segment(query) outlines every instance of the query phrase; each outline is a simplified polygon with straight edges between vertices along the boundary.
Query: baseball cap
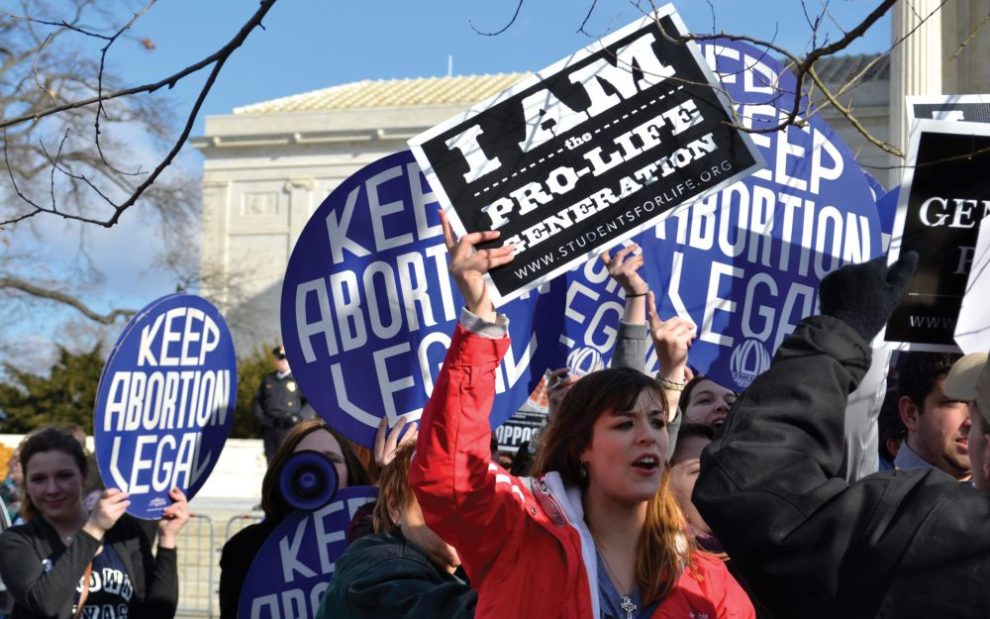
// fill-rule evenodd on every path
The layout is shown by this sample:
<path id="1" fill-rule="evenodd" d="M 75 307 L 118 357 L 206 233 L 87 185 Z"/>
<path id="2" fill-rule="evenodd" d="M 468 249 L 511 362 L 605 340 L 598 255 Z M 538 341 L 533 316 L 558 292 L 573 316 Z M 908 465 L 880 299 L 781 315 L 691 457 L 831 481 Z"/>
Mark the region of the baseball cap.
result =
<path id="1" fill-rule="evenodd" d="M 946 378 L 943 388 L 944 393 L 950 398 L 963 401 L 976 403 L 984 419 L 990 424 L 990 366 L 987 362 L 990 354 L 986 353 L 970 353 L 959 359 L 952 367 Z"/>
<path id="2" fill-rule="evenodd" d="M 274 348 L 272 352 L 274 356 L 278 359 L 282 359 L 286 358 L 285 350 L 283 346 L 279 345 Z"/>

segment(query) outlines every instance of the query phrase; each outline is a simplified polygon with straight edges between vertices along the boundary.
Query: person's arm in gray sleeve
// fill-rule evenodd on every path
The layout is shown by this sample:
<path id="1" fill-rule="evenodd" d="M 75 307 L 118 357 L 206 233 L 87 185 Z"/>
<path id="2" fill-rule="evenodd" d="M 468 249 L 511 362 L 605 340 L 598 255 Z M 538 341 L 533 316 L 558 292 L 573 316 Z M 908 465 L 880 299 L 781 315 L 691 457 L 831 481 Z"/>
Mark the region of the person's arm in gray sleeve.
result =
<path id="1" fill-rule="evenodd" d="M 617 282 L 624 292 L 624 307 L 610 364 L 611 368 L 630 368 L 645 372 L 648 343 L 648 329 L 646 323 L 646 296 L 650 287 L 637 272 L 644 262 L 643 254 L 636 252 L 638 245 L 631 242 L 627 247 L 621 249 L 612 257 L 608 249 L 599 256 L 607 268 L 611 278 Z"/>
<path id="2" fill-rule="evenodd" d="M 608 251 L 601 253 L 601 259 L 608 269 L 610 276 L 622 287 L 626 297 L 611 363 L 612 368 L 626 367 L 646 371 L 647 334 L 652 341 L 660 367 L 656 377 L 664 388 L 668 410 L 669 458 L 673 453 L 682 416 L 677 408 L 681 391 L 689 378 L 687 366 L 688 349 L 696 333 L 695 326 L 689 321 L 677 316 L 663 322 L 656 313 L 654 295 L 638 272 L 644 261 L 643 255 L 634 253 L 638 246 L 631 244 L 611 257 Z"/>

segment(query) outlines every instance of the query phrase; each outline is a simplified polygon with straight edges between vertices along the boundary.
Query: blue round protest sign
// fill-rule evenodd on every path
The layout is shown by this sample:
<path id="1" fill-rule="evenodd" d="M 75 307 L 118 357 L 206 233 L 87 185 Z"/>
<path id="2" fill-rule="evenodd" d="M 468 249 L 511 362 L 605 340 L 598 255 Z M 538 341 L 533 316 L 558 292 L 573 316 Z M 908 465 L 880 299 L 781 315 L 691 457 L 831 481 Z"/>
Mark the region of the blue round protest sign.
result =
<path id="1" fill-rule="evenodd" d="M 335 562 L 347 547 L 346 533 L 357 508 L 377 498 L 377 489 L 372 486 L 358 486 L 339 490 L 331 503 L 314 511 L 298 510 L 286 517 L 272 532 L 258 551 L 243 582 L 237 616 L 255 619 L 273 619 L 291 617 L 315 617 L 326 589 L 333 575 Z"/>
<path id="2" fill-rule="evenodd" d="M 864 262 L 882 253 L 881 230 L 876 204 L 864 172 L 840 137 L 803 100 L 799 107 L 801 124 L 751 136 L 765 159 L 765 168 L 709 197 L 675 209 L 671 216 L 636 238 L 648 257 L 642 272 L 656 292 L 661 319 L 677 315 L 692 319 L 699 329 L 688 363 L 730 389 L 744 390 L 768 366 L 775 350 L 802 318 L 818 311 L 818 284 L 825 275 L 848 263 Z M 774 128 L 793 107 L 796 78 L 762 51 L 743 43 L 719 40 L 701 44 L 703 53 L 729 94 L 740 124 L 756 130 Z"/>
<path id="3" fill-rule="evenodd" d="M 94 415 L 94 437 L 98 465 L 105 484 L 129 493 L 131 502 L 127 512 L 141 518 L 156 519 L 171 502 L 167 492 L 177 486 L 191 499 L 203 485 L 217 461 L 231 427 L 237 392 L 236 356 L 229 330 L 218 310 L 207 301 L 194 295 L 174 294 L 155 301 L 133 317 L 118 340 L 101 376 Z"/>
<path id="4" fill-rule="evenodd" d="M 324 200 L 305 226 L 291 254 L 283 284 L 281 302 L 282 339 L 292 371 L 309 403 L 336 429 L 355 442 L 371 447 L 380 418 L 387 417 L 390 427 L 402 414 L 416 420 L 427 402 L 464 302 L 448 273 L 437 202 L 410 151 L 403 151 L 376 161 L 349 177 Z M 493 428 L 517 411 L 559 350 L 556 346 L 562 317 L 543 316 L 540 329 L 535 327 L 534 306 L 539 293 L 533 292 L 500 308 L 509 317 L 512 346 L 497 371 L 497 392 L 491 418 Z"/>

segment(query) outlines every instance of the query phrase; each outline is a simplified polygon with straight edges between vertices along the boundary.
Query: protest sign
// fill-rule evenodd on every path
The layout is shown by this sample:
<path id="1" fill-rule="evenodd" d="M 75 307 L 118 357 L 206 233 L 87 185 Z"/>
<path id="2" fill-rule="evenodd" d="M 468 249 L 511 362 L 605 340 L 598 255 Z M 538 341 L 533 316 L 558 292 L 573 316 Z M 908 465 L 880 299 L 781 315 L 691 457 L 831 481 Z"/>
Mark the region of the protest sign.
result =
<path id="1" fill-rule="evenodd" d="M 918 269 L 908 283 L 905 295 L 888 322 L 884 336 L 886 341 L 902 344 L 909 350 L 957 352 L 954 335 L 973 260 L 981 220 L 990 212 L 990 185 L 986 172 L 990 167 L 990 125 L 949 121 L 919 120 L 914 124 L 908 154 L 908 167 L 900 191 L 893 236 L 888 257 L 892 264 L 903 252 L 914 251 L 919 255 Z"/>
<path id="2" fill-rule="evenodd" d="M 379 419 L 387 417 L 390 428 L 402 414 L 417 420 L 427 401 L 450 342 L 463 302 L 449 275 L 437 203 L 411 153 L 406 150 L 370 164 L 342 182 L 317 209 L 304 228 L 290 256 L 282 289 L 281 306 L 282 339 L 293 373 L 310 404 L 333 426 L 353 441 L 372 448 Z M 534 294 L 504 306 L 513 343 L 496 372 L 497 392 L 491 417 L 493 428 L 512 415 L 530 392 L 555 353 L 561 318 L 547 316 L 540 329 L 534 328 Z"/>
<path id="3" fill-rule="evenodd" d="M 948 121 L 990 123 L 990 95 L 957 95 L 919 96 L 906 96 L 909 125 L 915 120 L 943 120 Z"/>
<path id="4" fill-rule="evenodd" d="M 827 274 L 848 263 L 865 261 L 881 254 L 880 228 L 873 193 L 851 151 L 831 128 L 803 102 L 799 105 L 801 125 L 752 136 L 767 166 L 713 195 L 675 209 L 671 216 L 634 239 L 643 249 L 647 261 L 641 271 L 656 293 L 661 319 L 679 315 L 697 324 L 698 336 L 691 347 L 689 364 L 722 385 L 737 390 L 745 389 L 768 366 L 775 350 L 801 319 L 818 311 L 817 284 Z M 702 43 L 702 53 L 734 103 L 739 122 L 757 130 L 775 127 L 794 106 L 795 76 L 761 50 L 743 43 L 720 40 Z M 656 370 L 656 359 L 651 350 L 647 369 Z"/>
<path id="5" fill-rule="evenodd" d="M 980 226 L 973 259 L 954 334 L 956 343 L 964 354 L 977 353 L 985 353 L 990 350 L 990 305 L 987 294 L 990 289 L 990 225 Z"/>
<path id="6" fill-rule="evenodd" d="M 129 512 L 139 518 L 156 519 L 171 502 L 167 491 L 178 486 L 192 499 L 216 463 L 231 426 L 236 397 L 236 357 L 230 333 L 219 311 L 206 300 L 192 295 L 176 294 L 157 300 L 137 314 L 125 328 L 102 372 L 94 415 L 94 438 L 98 465 L 105 484 L 130 493 Z"/>
<path id="7" fill-rule="evenodd" d="M 882 232 L 882 247 L 884 252 L 888 250 L 896 215 L 897 205 L 900 188 L 896 187 L 882 195 L 877 200 L 877 209 Z"/>
<path id="8" fill-rule="evenodd" d="M 412 139 L 410 145 L 438 198 L 447 210 L 457 234 L 498 229 L 502 235 L 492 246 L 512 242 L 517 250 L 514 262 L 489 273 L 494 304 L 500 305 L 584 262 L 603 248 L 632 236 L 678 204 L 715 192 L 761 164 L 750 137 L 734 128 L 728 104 L 696 46 L 676 39 L 687 30 L 670 4 L 657 11 L 545 69 L 496 96 Z"/>
<path id="9" fill-rule="evenodd" d="M 347 547 L 346 532 L 357 509 L 377 497 L 377 489 L 371 485 L 340 489 L 329 504 L 314 511 L 297 510 L 283 520 L 265 541 L 253 560 L 244 581 L 237 616 L 243 619 L 291 619 L 316 616 L 324 593 L 333 575 L 335 562 Z"/>
<path id="10" fill-rule="evenodd" d="M 537 386 L 516 413 L 497 428 L 495 434 L 499 450 L 508 453 L 516 453 L 523 443 L 532 439 L 534 433 L 546 424 L 549 407 L 548 395 L 547 391 L 550 378 L 550 370 L 547 370 Z"/>

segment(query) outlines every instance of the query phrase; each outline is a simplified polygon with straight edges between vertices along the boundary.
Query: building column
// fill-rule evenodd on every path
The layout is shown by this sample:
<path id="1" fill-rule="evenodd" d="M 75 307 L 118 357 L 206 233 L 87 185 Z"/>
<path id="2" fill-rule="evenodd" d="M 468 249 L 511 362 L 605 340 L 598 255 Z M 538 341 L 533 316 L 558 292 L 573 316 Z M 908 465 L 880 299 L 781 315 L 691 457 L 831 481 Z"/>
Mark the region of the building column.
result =
<path id="1" fill-rule="evenodd" d="M 291 255 L 291 250 L 301 234 L 313 211 L 312 200 L 316 181 L 312 178 L 290 178 L 284 182 L 283 191 L 289 198 L 289 243 L 287 255 Z"/>
<path id="2" fill-rule="evenodd" d="M 951 71 L 957 78 L 951 82 L 942 81 L 946 94 L 987 94 L 990 90 L 990 35 L 988 31 L 990 12 L 990 0 L 953 0 L 943 8 L 943 35 L 948 39 L 942 43 L 946 71 Z"/>
<path id="3" fill-rule="evenodd" d="M 231 182 L 225 180 L 204 180 L 202 184 L 202 196 L 203 206 L 201 226 L 200 271 L 200 294 L 225 309 L 229 300 L 226 285 L 229 273 L 228 254 L 230 195 Z"/>
<path id="4" fill-rule="evenodd" d="M 942 94 L 942 19 L 939 0 L 901 0 L 892 7 L 892 43 L 890 85 L 890 142 L 905 153 L 908 145 L 908 134 L 910 127 L 907 120 L 905 96 Z M 901 168 L 894 168 L 888 180 L 891 186 L 900 183 Z M 892 158 L 892 165 L 897 166 L 903 165 L 904 161 Z"/>

